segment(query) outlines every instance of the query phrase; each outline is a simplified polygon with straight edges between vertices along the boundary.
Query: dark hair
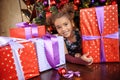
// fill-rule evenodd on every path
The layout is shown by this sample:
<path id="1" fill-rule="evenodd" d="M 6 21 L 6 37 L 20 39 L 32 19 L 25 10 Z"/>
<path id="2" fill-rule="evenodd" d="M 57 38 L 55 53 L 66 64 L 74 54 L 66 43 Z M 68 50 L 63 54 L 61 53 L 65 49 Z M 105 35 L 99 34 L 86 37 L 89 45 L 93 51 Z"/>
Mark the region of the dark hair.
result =
<path id="1" fill-rule="evenodd" d="M 70 20 L 71 22 L 74 18 L 74 12 L 73 3 L 69 3 L 65 4 L 62 8 L 58 10 L 58 13 L 54 14 L 53 14 L 49 17 L 47 19 L 47 24 L 50 25 L 54 28 L 55 28 L 54 25 L 54 23 L 56 19 L 64 16 Z"/>

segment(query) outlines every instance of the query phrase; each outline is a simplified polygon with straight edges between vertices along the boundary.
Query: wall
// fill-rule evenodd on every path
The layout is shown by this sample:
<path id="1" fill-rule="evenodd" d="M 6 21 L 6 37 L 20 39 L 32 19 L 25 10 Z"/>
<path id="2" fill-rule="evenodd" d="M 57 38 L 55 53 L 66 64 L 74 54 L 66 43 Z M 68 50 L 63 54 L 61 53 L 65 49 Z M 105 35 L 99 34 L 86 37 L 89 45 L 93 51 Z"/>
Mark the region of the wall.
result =
<path id="1" fill-rule="evenodd" d="M 22 17 L 21 10 L 20 8 L 26 8 L 25 4 L 21 1 L 23 0 L 0 0 L 0 36 L 9 36 L 9 28 L 15 27 L 15 24 L 19 22 L 26 21 L 27 21 L 25 17 L 23 15 Z M 19 2 L 20 4 L 21 2 L 21 7 L 20 6 Z"/>

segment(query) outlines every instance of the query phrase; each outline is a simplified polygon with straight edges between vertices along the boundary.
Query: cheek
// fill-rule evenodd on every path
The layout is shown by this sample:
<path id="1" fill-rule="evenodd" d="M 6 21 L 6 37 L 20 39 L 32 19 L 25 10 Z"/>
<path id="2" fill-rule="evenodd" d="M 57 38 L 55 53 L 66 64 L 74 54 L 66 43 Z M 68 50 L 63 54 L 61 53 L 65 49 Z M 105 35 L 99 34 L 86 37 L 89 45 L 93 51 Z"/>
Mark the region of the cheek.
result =
<path id="1" fill-rule="evenodd" d="M 62 32 L 60 29 L 59 29 L 56 29 L 59 35 L 60 34 L 61 36 Z"/>

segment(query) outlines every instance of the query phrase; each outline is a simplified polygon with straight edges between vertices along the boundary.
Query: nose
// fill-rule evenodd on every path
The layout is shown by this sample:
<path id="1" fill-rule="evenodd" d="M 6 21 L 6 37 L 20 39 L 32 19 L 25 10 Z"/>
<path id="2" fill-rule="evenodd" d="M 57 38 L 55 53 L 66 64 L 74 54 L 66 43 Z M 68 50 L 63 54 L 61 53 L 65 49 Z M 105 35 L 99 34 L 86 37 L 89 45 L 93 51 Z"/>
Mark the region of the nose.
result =
<path id="1" fill-rule="evenodd" d="M 62 28 L 63 31 L 66 30 L 66 29 L 63 25 Z"/>

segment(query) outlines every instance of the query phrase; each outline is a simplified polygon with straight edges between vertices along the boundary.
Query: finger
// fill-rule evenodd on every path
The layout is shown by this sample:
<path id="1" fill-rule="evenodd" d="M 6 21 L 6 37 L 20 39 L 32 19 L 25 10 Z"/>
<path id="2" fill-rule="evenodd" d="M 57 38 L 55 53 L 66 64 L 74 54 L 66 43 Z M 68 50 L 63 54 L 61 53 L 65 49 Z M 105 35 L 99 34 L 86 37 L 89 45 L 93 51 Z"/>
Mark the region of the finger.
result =
<path id="1" fill-rule="evenodd" d="M 89 54 L 89 52 L 88 52 L 84 54 L 84 56 L 88 56 Z"/>
<path id="2" fill-rule="evenodd" d="M 87 57 L 93 59 L 92 56 Z"/>
<path id="3" fill-rule="evenodd" d="M 88 65 L 91 65 L 93 62 L 93 58 L 91 58 L 91 60 Z"/>

